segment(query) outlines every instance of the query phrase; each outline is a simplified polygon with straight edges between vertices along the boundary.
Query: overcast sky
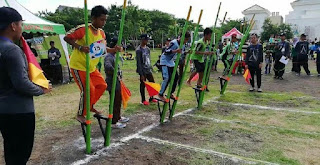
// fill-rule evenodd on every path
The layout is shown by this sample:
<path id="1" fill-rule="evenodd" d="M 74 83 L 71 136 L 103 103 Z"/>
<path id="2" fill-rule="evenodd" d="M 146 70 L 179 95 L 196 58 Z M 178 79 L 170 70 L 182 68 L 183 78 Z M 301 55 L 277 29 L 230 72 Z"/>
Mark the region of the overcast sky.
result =
<path id="1" fill-rule="evenodd" d="M 242 11 L 250 7 L 255 4 L 257 4 L 267 9 L 271 12 L 280 12 L 281 15 L 285 17 L 292 9 L 290 3 L 295 0 L 132 0 L 132 3 L 139 6 L 141 8 L 151 10 L 155 9 L 172 14 L 179 18 L 186 18 L 188 10 L 190 5 L 193 6 L 192 14 L 191 19 L 196 22 L 198 18 L 201 9 L 205 10 L 204 11 L 201 23 L 205 26 L 213 26 L 218 7 L 220 1 L 222 1 L 222 5 L 220 15 L 220 19 L 223 19 L 223 16 L 226 11 L 228 12 L 228 18 L 236 19 L 239 18 L 243 18 Z M 83 0 L 16 0 L 31 11 L 35 13 L 42 10 L 54 11 L 60 5 L 70 6 L 75 7 L 83 7 Z M 88 0 L 88 7 L 91 8 L 96 5 L 104 5 L 106 8 L 112 4 L 122 5 L 123 0 Z"/>

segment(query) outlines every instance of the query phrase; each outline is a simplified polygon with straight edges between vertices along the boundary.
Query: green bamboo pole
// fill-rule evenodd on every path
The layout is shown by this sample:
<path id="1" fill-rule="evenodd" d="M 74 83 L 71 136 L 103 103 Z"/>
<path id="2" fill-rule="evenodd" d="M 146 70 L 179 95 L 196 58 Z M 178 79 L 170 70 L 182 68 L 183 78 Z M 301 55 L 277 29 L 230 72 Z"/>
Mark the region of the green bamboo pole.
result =
<path id="1" fill-rule="evenodd" d="M 91 131 L 90 114 L 90 75 L 90 69 L 89 71 L 90 63 L 90 57 L 88 53 L 86 53 L 86 99 L 86 119 L 87 123 L 86 128 L 86 152 L 87 154 L 91 154 Z M 88 13 L 87 4 L 87 0 L 84 0 L 84 8 L 85 26 L 85 41 L 87 47 L 88 45 L 89 36 L 88 33 Z"/>
<path id="2" fill-rule="evenodd" d="M 205 87 L 206 89 L 207 84 L 206 82 L 207 78 L 206 78 L 208 70 L 210 72 L 211 69 L 207 69 L 209 68 L 209 60 L 208 60 L 210 56 L 207 56 L 207 57 L 204 73 L 203 79 L 204 81 L 204 87 L 203 89 L 200 93 L 199 101 L 198 105 L 198 109 L 202 107 L 202 105 L 204 97 Z M 212 49 L 212 46 L 214 41 L 215 31 L 217 23 L 218 17 L 219 15 L 222 2 L 220 2 L 219 7 L 217 13 L 216 19 L 215 20 L 215 24 L 212 30 L 213 31 L 212 34 L 210 43 L 209 47 L 209 51 L 213 50 Z M 214 60 L 215 59 L 215 55 L 213 53 L 211 60 Z"/>
<path id="3" fill-rule="evenodd" d="M 211 73 L 210 67 L 214 64 L 212 63 L 217 59 L 213 58 L 215 57 L 213 54 L 210 60 L 209 69 L 208 67 L 207 75 L 203 77 L 206 77 L 205 82 L 207 88 L 208 88 L 210 75 Z M 215 47 L 213 51 L 216 52 L 216 47 L 218 43 L 219 40 L 216 40 L 215 43 Z M 224 23 L 227 15 L 227 13 L 226 11 L 222 24 Z"/>
<path id="4" fill-rule="evenodd" d="M 180 82 L 177 93 L 177 96 L 175 97 L 179 98 L 182 87 L 186 73 L 186 72 L 188 68 L 191 57 L 195 54 L 194 48 L 195 46 L 195 41 L 198 36 L 199 26 L 200 28 L 200 23 L 202 16 L 203 10 L 201 10 L 197 25 L 195 29 L 192 43 L 191 48 L 192 54 L 187 54 L 186 63 Z M 178 100 L 173 103 L 172 112 L 169 117 L 170 121 L 173 117 L 173 115 L 174 115 Z"/>
<path id="5" fill-rule="evenodd" d="M 112 87 L 110 101 L 109 110 L 109 114 L 108 121 L 106 129 L 106 137 L 105 146 L 109 146 L 110 145 L 111 135 L 111 129 L 113 114 L 114 103 L 115 95 L 116 84 L 118 75 L 118 66 L 120 53 L 118 51 L 116 54 L 115 66 L 114 69 Z M 121 45 L 123 33 L 125 18 L 125 14 L 126 10 L 127 0 L 124 0 L 120 25 L 120 30 L 118 38 L 118 42 L 117 45 Z"/>
<path id="6" fill-rule="evenodd" d="M 238 59 L 242 52 L 242 48 L 254 24 L 253 20 L 254 20 L 255 15 L 254 14 L 249 25 L 244 36 L 242 37 L 241 42 L 239 49 L 239 52 L 234 59 L 229 71 L 229 73 L 227 79 L 228 79 L 225 83 L 220 93 L 222 95 L 224 94 L 227 87 L 229 81 L 232 74 L 232 71 L 235 65 L 236 60 Z"/>
<path id="7" fill-rule="evenodd" d="M 169 106 L 168 104 L 170 100 L 172 88 L 173 88 L 173 85 L 176 74 L 177 69 L 179 62 L 180 56 L 181 58 L 181 53 L 178 53 L 177 56 L 175 63 L 175 66 L 173 72 L 171 76 L 170 84 L 169 85 L 169 89 L 167 95 L 166 101 L 164 105 L 163 111 L 162 113 L 160 122 L 163 123 L 165 118 L 166 112 Z M 185 23 L 182 35 L 180 39 L 180 49 L 182 49 L 184 44 L 185 36 L 185 35 L 187 31 L 189 21 L 192 9 L 192 6 L 190 6 L 188 14 L 187 19 L 185 22 Z"/>

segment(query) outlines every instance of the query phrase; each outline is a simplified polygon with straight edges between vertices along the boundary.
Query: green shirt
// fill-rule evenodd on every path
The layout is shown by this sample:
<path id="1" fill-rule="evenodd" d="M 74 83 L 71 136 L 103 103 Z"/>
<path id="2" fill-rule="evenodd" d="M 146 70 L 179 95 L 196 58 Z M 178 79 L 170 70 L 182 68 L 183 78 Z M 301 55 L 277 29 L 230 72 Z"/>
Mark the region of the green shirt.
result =
<path id="1" fill-rule="evenodd" d="M 206 51 L 207 44 L 205 43 L 203 38 L 201 39 L 196 42 L 196 46 L 195 51 L 204 52 Z M 191 58 L 193 60 L 197 60 L 201 63 L 205 62 L 204 61 L 204 55 L 198 54 L 195 53 Z"/>

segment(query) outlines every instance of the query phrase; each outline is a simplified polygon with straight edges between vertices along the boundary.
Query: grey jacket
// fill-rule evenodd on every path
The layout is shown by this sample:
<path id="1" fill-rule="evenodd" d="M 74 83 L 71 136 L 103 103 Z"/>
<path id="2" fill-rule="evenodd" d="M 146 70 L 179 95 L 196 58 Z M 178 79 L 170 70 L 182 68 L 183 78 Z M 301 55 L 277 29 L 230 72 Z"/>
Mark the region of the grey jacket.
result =
<path id="1" fill-rule="evenodd" d="M 152 69 L 151 60 L 150 51 L 149 47 L 144 48 L 144 49 L 139 46 L 138 46 L 136 50 L 136 54 L 137 68 L 136 72 L 140 75 L 152 74 Z"/>
<path id="2" fill-rule="evenodd" d="M 0 40 L 0 114 L 13 114 L 34 113 L 34 107 L 33 96 L 38 96 L 43 94 L 43 90 L 38 86 L 31 82 L 28 76 L 28 66 L 26 58 L 22 50 L 16 45 L 8 41 Z"/>

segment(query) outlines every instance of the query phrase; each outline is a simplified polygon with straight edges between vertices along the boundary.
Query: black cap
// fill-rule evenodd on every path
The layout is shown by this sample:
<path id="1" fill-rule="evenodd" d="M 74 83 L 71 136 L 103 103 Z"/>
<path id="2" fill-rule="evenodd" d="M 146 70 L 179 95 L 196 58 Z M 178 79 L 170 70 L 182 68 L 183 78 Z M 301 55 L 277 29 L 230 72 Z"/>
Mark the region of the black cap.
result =
<path id="1" fill-rule="evenodd" d="M 119 37 L 115 36 L 111 39 L 110 46 L 110 48 L 114 48 L 117 44 L 118 40 L 118 38 Z"/>
<path id="2" fill-rule="evenodd" d="M 148 34 L 142 34 L 141 36 L 140 34 L 140 39 L 143 40 L 149 40 L 150 38 Z"/>
<path id="3" fill-rule="evenodd" d="M 15 9 L 8 7 L 0 7 L 0 16 L 1 14 L 0 21 L 0 29 L 4 29 L 10 24 L 13 22 L 23 21 L 22 17 Z"/>
<path id="4" fill-rule="evenodd" d="M 307 37 L 307 35 L 303 33 L 302 35 L 301 33 L 301 37 Z"/>
<path id="5" fill-rule="evenodd" d="M 286 36 L 285 33 L 280 33 L 280 36 Z"/>
<path id="6" fill-rule="evenodd" d="M 167 38 L 166 42 L 167 41 L 172 41 L 172 39 L 171 38 Z"/>

